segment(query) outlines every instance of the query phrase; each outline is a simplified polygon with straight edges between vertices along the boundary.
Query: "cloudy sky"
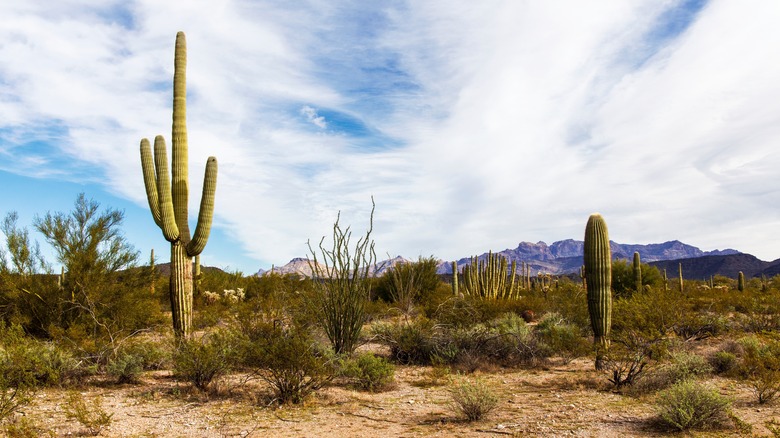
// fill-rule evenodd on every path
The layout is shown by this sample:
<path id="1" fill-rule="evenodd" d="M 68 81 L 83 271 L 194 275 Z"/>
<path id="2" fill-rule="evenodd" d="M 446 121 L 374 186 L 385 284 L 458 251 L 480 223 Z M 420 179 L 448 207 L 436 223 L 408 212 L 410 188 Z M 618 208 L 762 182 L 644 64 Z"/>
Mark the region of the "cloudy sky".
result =
<path id="1" fill-rule="evenodd" d="M 185 31 L 188 45 L 188 120 L 190 145 L 191 219 L 196 218 L 205 159 L 212 154 L 219 160 L 215 223 L 202 263 L 249 273 L 307 254 L 306 242 L 328 234 L 337 215 L 359 235 L 367 228 L 372 195 L 376 203 L 373 234 L 379 255 L 429 256 L 452 259 L 515 246 L 522 241 L 581 239 L 589 213 L 600 211 L 609 224 L 611 239 L 623 243 L 657 243 L 677 239 L 707 250 L 734 248 L 768 261 L 780 258 L 780 2 L 769 0 L 621 1 L 363 1 L 195 0 L 32 0 L 0 2 L 0 213 L 17 210 L 23 226 L 47 211 L 69 211 L 79 191 L 107 206 L 125 210 L 125 235 L 144 255 L 153 247 L 164 262 L 167 245 L 148 210 L 139 161 L 139 139 L 162 134 L 170 140 L 173 50 L 176 31 Z"/>

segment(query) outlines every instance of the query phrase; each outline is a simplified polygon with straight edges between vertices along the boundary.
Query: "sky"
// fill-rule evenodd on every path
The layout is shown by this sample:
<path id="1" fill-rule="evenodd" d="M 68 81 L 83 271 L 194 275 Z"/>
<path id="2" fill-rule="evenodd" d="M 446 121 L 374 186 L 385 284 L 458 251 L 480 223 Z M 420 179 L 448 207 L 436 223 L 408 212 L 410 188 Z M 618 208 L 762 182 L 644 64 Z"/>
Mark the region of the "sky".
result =
<path id="1" fill-rule="evenodd" d="M 125 213 L 123 232 L 145 261 L 153 247 L 159 262 L 167 261 L 168 246 L 149 213 L 140 165 L 139 140 L 164 135 L 170 147 L 174 40 L 177 30 L 186 32 L 191 228 L 197 216 L 206 159 L 216 155 L 219 165 L 214 224 L 201 263 L 250 274 L 308 254 L 307 243 L 330 235 L 336 217 L 358 237 L 366 232 L 374 199 L 373 237 L 378 255 L 433 256 L 446 260 L 516 247 L 518 243 L 582 238 L 589 214 L 600 211 L 608 223 L 612 241 L 642 244 L 679 240 L 706 250 L 733 248 L 768 261 L 780 256 L 780 2 L 768 0 L 680 0 L 423 1 L 131 0 L 0 1 L 0 215 L 18 211 L 20 225 L 31 225 L 36 215 L 71 210 L 78 193 Z"/>

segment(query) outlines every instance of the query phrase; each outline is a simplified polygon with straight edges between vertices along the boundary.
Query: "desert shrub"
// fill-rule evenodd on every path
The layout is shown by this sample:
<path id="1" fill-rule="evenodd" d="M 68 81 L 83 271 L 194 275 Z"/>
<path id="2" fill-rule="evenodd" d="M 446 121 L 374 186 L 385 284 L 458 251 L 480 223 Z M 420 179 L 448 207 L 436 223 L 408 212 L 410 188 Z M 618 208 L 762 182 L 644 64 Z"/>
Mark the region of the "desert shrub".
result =
<path id="1" fill-rule="evenodd" d="M 498 398 L 494 392 L 480 379 L 464 380 L 455 383 L 449 388 L 449 392 L 452 402 L 452 407 L 456 412 L 465 416 L 468 421 L 477 421 L 482 419 L 490 413 L 498 404 Z"/>
<path id="2" fill-rule="evenodd" d="M 395 367 L 385 359 L 370 353 L 363 353 L 354 358 L 350 358 L 343 361 L 340 366 L 340 375 L 348 378 L 353 381 L 358 388 L 372 392 L 379 392 L 390 388 L 394 382 Z"/>
<path id="3" fill-rule="evenodd" d="M 429 316 L 440 324 L 454 328 L 467 327 L 482 321 L 482 314 L 479 306 L 479 302 L 469 297 L 454 297 L 450 296 L 451 297 L 438 305 Z"/>
<path id="4" fill-rule="evenodd" d="M 718 351 L 709 356 L 708 361 L 715 374 L 727 374 L 738 367 L 738 359 L 735 354 L 727 351 Z"/>
<path id="5" fill-rule="evenodd" d="M 136 338 L 122 346 L 118 351 L 117 355 L 125 354 L 134 356 L 139 358 L 143 370 L 158 370 L 163 369 L 170 365 L 172 355 L 171 344 L 162 340 L 140 339 Z"/>
<path id="6" fill-rule="evenodd" d="M 178 378 L 194 385 L 197 389 L 205 391 L 212 382 L 228 373 L 236 361 L 236 345 L 230 334 L 226 332 L 213 332 L 200 338 L 186 339 L 180 340 L 173 354 L 173 361 L 174 373 Z"/>
<path id="7" fill-rule="evenodd" d="M 34 420 L 26 416 L 20 416 L 7 423 L 4 428 L 5 436 L 9 438 L 37 438 L 47 436 L 53 438 L 57 436 L 53 430 L 49 430 L 36 423 Z"/>
<path id="8" fill-rule="evenodd" d="M 101 430 L 111 424 L 113 415 L 106 412 L 102 405 L 100 397 L 93 398 L 91 405 L 88 405 L 81 394 L 75 391 L 68 394 L 65 401 L 62 405 L 63 411 L 67 419 L 76 419 L 80 424 L 86 428 L 89 435 L 94 436 L 100 434 Z"/>
<path id="9" fill-rule="evenodd" d="M 747 337 L 740 340 L 740 344 L 743 348 L 742 359 L 737 372 L 742 378 L 746 379 L 755 392 L 758 402 L 762 404 L 774 400 L 780 392 L 780 341 L 771 341 L 762 342 L 754 337 Z"/>
<path id="10" fill-rule="evenodd" d="M 114 358 L 110 359 L 106 367 L 106 373 L 116 379 L 117 383 L 121 384 L 126 383 L 137 383 L 143 370 L 143 357 L 127 352 L 122 352 Z"/>
<path id="11" fill-rule="evenodd" d="M 0 330 L 0 341 L 7 363 L 11 368 L 8 372 L 14 376 L 31 376 L 34 380 L 36 385 L 48 386 L 65 384 L 81 375 L 83 371 L 77 359 L 68 351 L 51 342 L 39 340 L 25 335 L 21 327 L 17 325 Z"/>
<path id="12" fill-rule="evenodd" d="M 488 356 L 496 360 L 502 361 L 504 364 L 509 365 L 531 361 L 540 355 L 538 349 L 537 341 L 531 328 L 522 317 L 514 313 L 506 313 L 489 322 L 487 326 L 491 328 L 490 339 L 486 346 L 486 352 Z"/>
<path id="13" fill-rule="evenodd" d="M 686 430 L 714 425 L 725 418 L 731 402 L 719 394 L 717 390 L 709 388 L 693 380 L 686 380 L 677 383 L 659 394 L 656 404 L 659 419 L 662 424 L 670 428 L 680 430 Z"/>
<path id="14" fill-rule="evenodd" d="M 390 347 L 392 359 L 401 364 L 429 364 L 436 347 L 433 324 L 425 318 L 421 318 L 411 321 L 391 324 L 387 323 L 378 324 L 373 327 L 372 331 L 377 341 Z"/>
<path id="15" fill-rule="evenodd" d="M 437 273 L 437 260 L 431 256 L 426 258 L 420 257 L 416 262 L 400 263 L 384 273 L 378 280 L 373 292 L 375 298 L 395 304 L 404 311 L 408 312 L 414 304 L 426 299 L 437 290 L 440 282 Z"/>
<path id="16" fill-rule="evenodd" d="M 646 375 L 651 366 L 655 344 L 659 341 L 646 339 L 642 336 L 635 333 L 625 333 L 614 339 L 603 361 L 603 368 L 608 374 L 608 381 L 613 384 L 616 389 L 633 385 Z"/>
<path id="17" fill-rule="evenodd" d="M 730 323 L 726 317 L 711 312 L 699 313 L 691 312 L 683 314 L 672 328 L 675 334 L 684 340 L 688 341 L 693 340 L 700 340 L 719 335 L 729 330 Z"/>
<path id="18" fill-rule="evenodd" d="M 583 337 L 580 328 L 572 324 L 567 323 L 558 313 L 547 313 L 539 322 L 536 327 L 535 332 L 537 338 L 539 342 L 539 350 L 544 357 L 556 356 L 560 356 L 564 363 L 569 363 L 572 359 L 586 355 L 591 350 L 591 346 L 587 339 Z"/>
<path id="19" fill-rule="evenodd" d="M 712 372 L 712 368 L 707 359 L 702 356 L 686 352 L 672 353 L 670 362 L 651 370 L 632 388 L 635 393 L 645 393 L 665 389 L 681 381 L 706 376 Z"/>
<path id="20" fill-rule="evenodd" d="M 621 337 L 623 332 L 628 336 L 638 336 L 653 344 L 656 348 L 664 345 L 661 341 L 682 321 L 687 310 L 687 304 L 681 295 L 677 292 L 669 292 L 655 289 L 632 294 L 630 298 L 616 299 L 613 303 L 612 324 L 613 337 Z M 663 356 L 663 351 L 653 351 Z"/>
<path id="21" fill-rule="evenodd" d="M 304 330 L 296 327 L 287 328 L 271 323 L 258 328 L 255 336 L 245 345 L 244 364 L 257 372 L 259 376 L 271 386 L 274 396 L 274 400 L 281 404 L 291 403 L 296 404 L 301 402 L 310 394 L 332 379 L 336 372 L 334 358 Z"/>

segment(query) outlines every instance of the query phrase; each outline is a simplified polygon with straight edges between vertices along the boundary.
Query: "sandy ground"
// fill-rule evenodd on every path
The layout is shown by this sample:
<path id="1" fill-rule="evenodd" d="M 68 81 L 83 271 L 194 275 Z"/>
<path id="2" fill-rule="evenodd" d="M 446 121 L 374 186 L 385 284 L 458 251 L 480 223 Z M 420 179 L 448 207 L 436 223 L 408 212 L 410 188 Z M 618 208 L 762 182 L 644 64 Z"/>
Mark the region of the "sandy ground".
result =
<path id="1" fill-rule="evenodd" d="M 111 425 L 101 430 L 99 436 L 124 437 L 406 437 L 424 436 L 445 437 L 535 436 L 544 437 L 572 436 L 585 437 L 644 437 L 669 435 L 655 427 L 653 396 L 635 397 L 613 393 L 605 387 L 606 375 L 592 370 L 592 361 L 582 359 L 566 364 L 553 364 L 541 369 L 499 369 L 489 373 L 477 373 L 500 397 L 499 406 L 482 421 L 467 422 L 459 417 L 452 408 L 447 386 L 453 377 L 431 367 L 397 367 L 395 388 L 376 394 L 358 391 L 338 382 L 320 390 L 300 406 L 268 407 L 256 401 L 269 390 L 261 380 L 243 381 L 240 375 L 232 376 L 221 384 L 219 390 L 207 395 L 197 393 L 187 385 L 174 380 L 167 371 L 145 373 L 140 384 L 122 385 L 94 381 L 78 390 L 88 400 L 99 398 L 104 409 L 113 415 Z M 66 418 L 62 406 L 68 390 L 49 389 L 36 394 L 35 402 L 20 413 L 55 436 L 77 436 L 86 434 L 86 430 L 75 420 Z M 709 381 L 734 400 L 733 411 L 737 418 L 752 425 L 752 436 L 773 436 L 763 425 L 768 420 L 780 421 L 780 403 L 758 405 L 749 389 L 729 380 L 717 378 Z M 693 433 L 686 436 L 751 436 L 744 430 L 729 424 L 723 429 Z"/>

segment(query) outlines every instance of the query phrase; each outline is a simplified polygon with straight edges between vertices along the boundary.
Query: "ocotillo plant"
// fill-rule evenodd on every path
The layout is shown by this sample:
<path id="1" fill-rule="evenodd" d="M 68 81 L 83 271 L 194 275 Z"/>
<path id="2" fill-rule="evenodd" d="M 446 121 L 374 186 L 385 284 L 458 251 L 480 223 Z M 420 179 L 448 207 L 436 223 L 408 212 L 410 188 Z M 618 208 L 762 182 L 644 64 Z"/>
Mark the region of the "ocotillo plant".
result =
<path id="1" fill-rule="evenodd" d="M 600 214 L 595 213 L 590 216 L 586 226 L 584 241 L 584 256 L 585 272 L 587 283 L 587 291 L 588 309 L 594 336 L 594 343 L 597 347 L 596 369 L 603 368 L 603 355 L 609 347 L 609 336 L 611 328 L 612 299 L 611 290 L 611 253 L 607 225 Z"/>
<path id="2" fill-rule="evenodd" d="M 642 277 L 640 255 L 638 252 L 635 252 L 633 258 L 633 271 L 635 283 L 635 289 L 638 293 L 642 291 Z"/>
<path id="3" fill-rule="evenodd" d="M 738 290 L 741 292 L 743 292 L 745 288 L 745 277 L 743 272 L 741 271 L 739 271 L 738 276 Z"/>
<path id="4" fill-rule="evenodd" d="M 463 288 L 464 294 L 485 299 L 511 298 L 515 297 L 514 282 L 507 289 L 507 261 L 505 257 L 490 252 L 484 261 L 479 260 L 476 256 L 471 259 L 471 263 L 463 268 Z M 512 275 L 517 274 L 513 269 Z M 516 269 L 516 264 L 514 264 L 514 269 Z"/>
<path id="5" fill-rule="evenodd" d="M 165 139 L 159 135 L 155 137 L 153 157 L 148 139 L 142 139 L 140 148 L 143 174 L 148 201 L 155 223 L 161 228 L 164 238 L 171 243 L 171 258 L 170 293 L 174 332 L 179 339 L 188 337 L 191 331 L 193 282 L 192 273 L 192 258 L 202 252 L 208 240 L 213 214 L 217 174 L 217 159 L 212 156 L 207 159 L 200 209 L 194 234 L 191 237 L 188 219 L 188 147 L 186 121 L 186 42 L 184 32 L 179 32 L 176 37 L 173 90 L 172 163 L 171 176 L 169 174 Z"/>

